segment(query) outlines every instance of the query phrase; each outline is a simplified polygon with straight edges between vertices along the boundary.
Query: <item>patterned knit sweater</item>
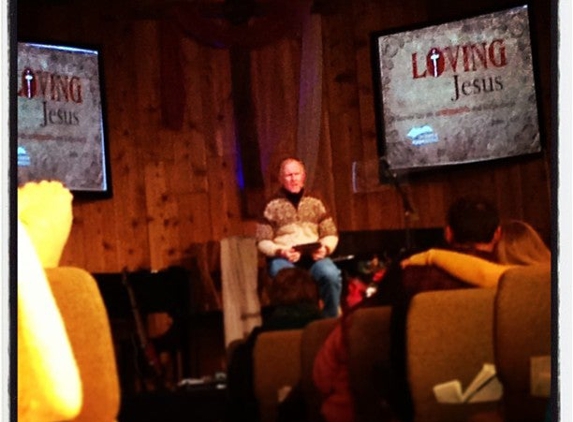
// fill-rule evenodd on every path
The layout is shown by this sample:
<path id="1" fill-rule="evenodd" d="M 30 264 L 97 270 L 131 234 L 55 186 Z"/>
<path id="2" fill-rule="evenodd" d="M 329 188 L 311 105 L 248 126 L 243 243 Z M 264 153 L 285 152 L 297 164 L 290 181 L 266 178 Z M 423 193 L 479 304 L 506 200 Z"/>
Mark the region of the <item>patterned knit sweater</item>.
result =
<path id="1" fill-rule="evenodd" d="M 320 199 L 312 194 L 307 194 L 303 191 L 302 196 L 294 198 L 281 189 L 267 204 L 257 225 L 256 239 L 259 251 L 269 257 L 275 256 L 280 249 L 288 249 L 292 246 L 319 241 L 327 247 L 329 254 L 333 252 L 338 243 L 338 232 L 333 219 Z"/>

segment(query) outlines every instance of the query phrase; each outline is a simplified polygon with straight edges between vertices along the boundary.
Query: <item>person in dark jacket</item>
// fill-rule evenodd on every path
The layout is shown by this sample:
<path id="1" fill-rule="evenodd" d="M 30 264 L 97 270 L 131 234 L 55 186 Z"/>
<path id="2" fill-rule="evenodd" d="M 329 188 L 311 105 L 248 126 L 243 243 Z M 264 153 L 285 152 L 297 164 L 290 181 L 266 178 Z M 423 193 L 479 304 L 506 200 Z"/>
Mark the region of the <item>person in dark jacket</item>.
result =
<path id="1" fill-rule="evenodd" d="M 308 271 L 297 267 L 280 269 L 270 286 L 269 293 L 272 309 L 268 317 L 264 318 L 262 325 L 254 328 L 246 339 L 235 347 L 231 355 L 227 370 L 227 389 L 228 395 L 226 416 L 226 422 L 242 421 L 257 422 L 260 418 L 257 401 L 254 394 L 253 377 L 253 350 L 258 337 L 263 332 L 279 330 L 300 329 L 312 321 L 322 318 L 317 285 Z"/>
<path id="2" fill-rule="evenodd" d="M 316 357 L 313 370 L 313 376 L 316 386 L 323 395 L 322 412 L 326 422 L 354 422 L 357 413 L 348 381 L 347 329 L 352 322 L 352 311 L 365 307 L 380 306 L 392 306 L 390 326 L 390 364 L 386 367 L 378 369 L 375 375 L 379 382 L 379 391 L 381 391 L 379 420 L 398 420 L 409 422 L 413 419 L 414 412 L 407 380 L 406 361 L 406 317 L 410 302 L 414 295 L 423 291 L 468 288 L 473 286 L 454 277 L 439 268 L 431 266 L 408 266 L 402 269 L 400 256 L 389 267 L 380 283 L 376 293 L 362 302 L 342 317 L 340 323 L 326 340 Z M 465 197 L 455 201 L 449 208 L 444 235 L 446 241 L 452 250 L 495 261 L 495 246 L 500 237 L 500 220 L 496 208 L 485 199 Z"/>

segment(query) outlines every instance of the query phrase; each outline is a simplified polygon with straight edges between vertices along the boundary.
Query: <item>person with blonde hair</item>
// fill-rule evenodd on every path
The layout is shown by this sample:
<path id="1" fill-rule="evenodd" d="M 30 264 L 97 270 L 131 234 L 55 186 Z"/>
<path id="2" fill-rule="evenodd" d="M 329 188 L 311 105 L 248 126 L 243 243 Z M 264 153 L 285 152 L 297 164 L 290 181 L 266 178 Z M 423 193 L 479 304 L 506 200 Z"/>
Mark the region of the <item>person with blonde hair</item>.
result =
<path id="1" fill-rule="evenodd" d="M 494 262 L 454 251 L 439 249 L 432 249 L 413 255 L 401 262 L 402 267 L 417 265 L 432 265 L 438 267 L 459 279 L 468 283 L 479 287 L 496 288 L 501 277 L 508 269 L 518 266 L 529 265 L 551 265 L 551 253 L 540 236 L 531 225 L 523 221 L 517 220 L 509 220 L 501 224 L 501 235 L 495 249 L 498 261 Z"/>
<path id="2" fill-rule="evenodd" d="M 509 220 L 502 224 L 502 235 L 500 240 L 497 245 L 496 252 L 500 263 L 519 265 L 530 265 L 550 263 L 551 259 L 551 252 L 538 233 L 532 226 L 525 222 L 520 220 Z"/>

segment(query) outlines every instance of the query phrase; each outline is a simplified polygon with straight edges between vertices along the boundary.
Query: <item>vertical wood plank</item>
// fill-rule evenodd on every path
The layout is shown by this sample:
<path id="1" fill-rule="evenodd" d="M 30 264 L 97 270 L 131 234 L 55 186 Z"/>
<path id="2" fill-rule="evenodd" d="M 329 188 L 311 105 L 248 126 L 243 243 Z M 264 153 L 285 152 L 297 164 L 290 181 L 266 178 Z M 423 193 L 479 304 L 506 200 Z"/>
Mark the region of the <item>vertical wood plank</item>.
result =
<path id="1" fill-rule="evenodd" d="M 223 156 L 221 171 L 222 173 L 223 186 L 225 187 L 224 203 L 226 219 L 228 220 L 229 228 L 226 236 L 232 235 L 241 231 L 242 227 L 242 217 L 243 215 L 241 207 L 240 188 L 237 181 L 237 159 L 236 155 L 232 154 Z"/>
<path id="2" fill-rule="evenodd" d="M 252 92 L 256 115 L 256 124 L 259 135 L 259 139 L 261 159 L 261 168 L 265 182 L 265 192 L 268 197 L 278 188 L 277 177 L 278 167 L 281 160 L 294 154 L 296 150 L 297 117 L 298 101 L 298 86 L 299 70 L 295 67 L 300 61 L 300 45 L 295 41 L 281 40 L 277 44 L 251 52 Z"/>
<path id="3" fill-rule="evenodd" d="M 182 50 L 181 43 L 183 36 L 175 25 L 165 20 L 159 20 L 158 25 L 159 64 L 160 86 L 161 122 L 163 127 L 177 131 L 181 131 L 184 121 L 184 116 L 186 100 L 186 88 L 182 60 Z"/>
<path id="4" fill-rule="evenodd" d="M 230 232 L 229 222 L 226 215 L 225 202 L 225 181 L 223 176 L 224 172 L 223 168 L 224 163 L 221 157 L 216 156 L 212 156 L 208 158 L 209 203 L 209 207 L 211 211 L 212 232 L 213 238 L 219 240 L 228 235 Z"/>
<path id="5" fill-rule="evenodd" d="M 135 56 L 141 58 L 137 63 L 137 68 L 131 68 L 132 75 L 129 81 L 129 86 L 135 85 L 137 98 L 135 119 L 137 120 L 136 135 L 138 142 L 141 147 L 142 158 L 147 161 L 162 158 L 169 158 L 168 154 L 172 152 L 169 148 L 160 141 L 158 134 L 161 123 L 159 64 L 159 50 L 157 28 L 157 21 L 143 20 L 134 22 L 135 37 L 134 48 Z"/>
<path id="6" fill-rule="evenodd" d="M 211 231 L 212 225 L 209 199 L 209 195 L 205 192 L 193 193 L 184 194 L 179 197 L 179 215 L 180 223 L 179 227 L 181 248 L 185 254 L 189 253 L 189 249 L 193 243 L 203 243 L 213 239 Z"/>
<path id="7" fill-rule="evenodd" d="M 375 119 L 373 97 L 374 99 L 371 59 L 371 55 L 370 34 L 374 31 L 379 30 L 382 26 L 382 3 L 370 0 L 360 0 L 354 2 L 354 17 L 355 21 L 354 32 L 355 46 L 357 69 L 357 78 L 358 94 L 362 140 L 362 151 L 361 160 L 367 160 L 377 156 L 377 144 Z"/>
<path id="8" fill-rule="evenodd" d="M 84 229 L 82 213 L 82 206 L 75 199 L 72 204 L 73 208 L 73 219 L 71 231 L 67 242 L 64 248 L 60 262 L 60 266 L 80 266 L 87 269 L 85 254 L 85 248 L 86 246 L 81 235 Z"/>
<path id="9" fill-rule="evenodd" d="M 433 183 L 423 182 L 421 183 L 414 183 L 407 185 L 406 190 L 408 194 L 415 214 L 411 219 L 412 227 L 418 227 L 422 228 L 427 227 L 445 226 L 446 220 L 446 213 L 450 202 L 444 198 L 444 193 L 443 184 L 439 182 Z"/>
<path id="10" fill-rule="evenodd" d="M 202 92 L 202 74 L 199 64 L 203 58 L 200 47 L 195 43 L 186 39 L 182 44 L 183 62 L 185 71 L 186 99 L 185 127 L 178 140 L 174 145 L 174 152 L 175 160 L 181 163 L 176 167 L 182 167 L 181 175 L 172 175 L 176 177 L 189 178 L 189 192 L 206 192 L 208 188 L 207 171 L 207 154 L 205 133 L 204 112 Z M 182 180 L 177 186 L 183 186 L 184 182 Z M 179 191 L 186 192 L 185 188 Z"/>
<path id="11" fill-rule="evenodd" d="M 227 151 L 235 151 L 234 136 L 234 121 L 230 81 L 230 73 L 229 54 L 228 50 L 218 50 L 202 48 L 201 78 L 203 82 L 201 94 L 203 98 L 203 117 L 205 125 L 207 156 L 222 156 Z"/>
<path id="12" fill-rule="evenodd" d="M 523 202 L 523 219 L 529 222 L 542 234 L 545 241 L 550 245 L 552 236 L 554 235 L 551 225 L 553 213 L 557 205 L 551 203 L 551 192 L 550 167 L 545 159 L 525 162 L 522 166 L 522 173 L 521 178 L 522 182 Z"/>
<path id="13" fill-rule="evenodd" d="M 353 39 L 347 35 L 353 33 L 352 20 L 347 17 L 352 15 L 352 5 L 348 3 L 338 3 L 343 6 L 337 13 L 324 19 L 323 32 L 325 41 L 324 50 L 324 78 L 328 101 L 327 109 L 329 116 L 333 167 L 337 170 L 334 176 L 338 220 L 342 230 L 358 225 L 362 222 L 367 221 L 367 209 L 364 205 L 364 196 L 353 195 L 352 186 L 352 162 L 358 160 L 361 155 L 360 136 L 360 124 L 358 106 L 358 96 L 356 84 L 356 66 Z"/>
<path id="14" fill-rule="evenodd" d="M 382 4 L 376 1 L 368 0 L 353 1 L 355 50 L 356 56 L 358 97 L 360 114 L 359 112 L 361 131 L 361 152 L 356 158 L 358 165 L 363 164 L 376 165 L 378 154 L 376 127 L 373 98 L 374 97 L 371 62 L 371 56 L 370 33 L 380 29 L 384 22 L 383 17 L 387 15 L 382 12 Z M 387 226 L 389 221 L 401 221 L 395 217 L 390 217 L 391 213 L 387 208 L 392 202 L 388 200 L 381 202 L 386 196 L 382 192 L 390 193 L 388 186 L 375 194 L 359 195 L 363 199 L 358 206 L 366 208 L 364 227 L 372 226 L 383 227 Z"/>
<path id="15" fill-rule="evenodd" d="M 157 162 L 150 162 L 145 166 L 146 201 L 148 216 L 148 226 L 150 250 L 150 264 L 152 270 L 158 270 L 168 267 L 172 261 L 180 259 L 179 236 L 178 230 L 179 222 L 178 207 L 172 195 L 168 192 L 167 187 L 166 174 L 165 167 L 171 163 Z"/>
<path id="16" fill-rule="evenodd" d="M 108 114 L 112 181 L 114 194 L 113 201 L 116 234 L 118 245 L 118 266 L 107 266 L 106 272 L 120 272 L 124 267 L 131 271 L 149 267 L 149 238 L 147 228 L 147 216 L 145 196 L 145 181 L 142 163 L 142 147 L 138 145 L 137 132 L 138 121 L 132 116 L 136 108 L 137 97 L 133 91 L 133 86 L 124 82 L 129 81 L 133 82 L 133 69 L 125 64 L 124 60 L 133 63 L 137 60 L 132 46 L 137 36 L 132 23 L 119 23 L 110 34 L 117 40 L 113 47 L 104 51 L 108 70 L 107 75 L 114 76 L 106 78 L 107 99 L 114 112 Z"/>
<path id="17" fill-rule="evenodd" d="M 182 194 L 196 192 L 207 192 L 206 168 L 204 152 L 202 145 L 193 143 L 192 135 L 180 134 L 174 134 L 173 143 L 173 150 L 174 154 L 173 165 L 166 169 L 170 183 L 170 190 L 175 194 Z"/>
<path id="18" fill-rule="evenodd" d="M 95 272 L 104 272 L 108 266 L 117 267 L 117 239 L 113 222 L 113 212 L 111 201 L 93 201 L 89 207 L 84 207 L 82 211 L 83 233 L 83 240 L 85 244 L 90 246 L 90 250 L 86 250 L 85 257 L 86 267 L 91 269 Z"/>
<path id="19" fill-rule="evenodd" d="M 217 118 L 216 133 L 218 153 L 223 155 L 230 154 L 236 154 L 235 124 L 236 125 L 232 99 L 231 72 L 230 54 L 229 50 L 212 50 L 211 59 L 214 65 L 213 69 L 215 73 L 213 91 L 215 106 L 215 115 Z"/>
<path id="20" fill-rule="evenodd" d="M 336 196 L 334 180 L 334 173 L 338 171 L 333 165 L 332 150 L 332 140 L 330 136 L 330 130 L 329 113 L 323 109 L 321 119 L 321 132 L 319 148 L 319 162 L 316 168 L 315 183 L 314 181 L 315 189 L 322 197 L 325 204 L 335 220 L 338 229 L 340 230 L 340 224 L 336 207 Z M 323 89 L 323 98 L 325 97 L 325 93 Z"/>

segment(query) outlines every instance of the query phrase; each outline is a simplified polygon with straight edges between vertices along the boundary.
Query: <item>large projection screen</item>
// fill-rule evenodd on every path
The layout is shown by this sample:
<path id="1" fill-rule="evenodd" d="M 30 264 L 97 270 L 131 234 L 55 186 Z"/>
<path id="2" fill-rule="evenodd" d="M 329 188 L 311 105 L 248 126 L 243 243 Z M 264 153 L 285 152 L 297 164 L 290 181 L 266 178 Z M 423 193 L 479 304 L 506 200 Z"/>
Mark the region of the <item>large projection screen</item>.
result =
<path id="1" fill-rule="evenodd" d="M 536 153 L 541 150 L 537 101 L 530 36 L 528 6 L 521 6 L 478 16 L 415 29 L 372 34 L 374 82 L 377 88 L 376 105 L 380 155 L 384 157 L 393 169 L 400 171 L 416 170 L 505 158 Z"/>
<path id="2" fill-rule="evenodd" d="M 59 180 L 72 191 L 107 196 L 111 194 L 107 148 L 105 132 L 100 69 L 101 64 L 98 50 L 60 45 L 19 42 L 17 65 L 18 87 L 17 97 L 18 181 L 20 185 L 29 181 L 48 180 Z"/>

